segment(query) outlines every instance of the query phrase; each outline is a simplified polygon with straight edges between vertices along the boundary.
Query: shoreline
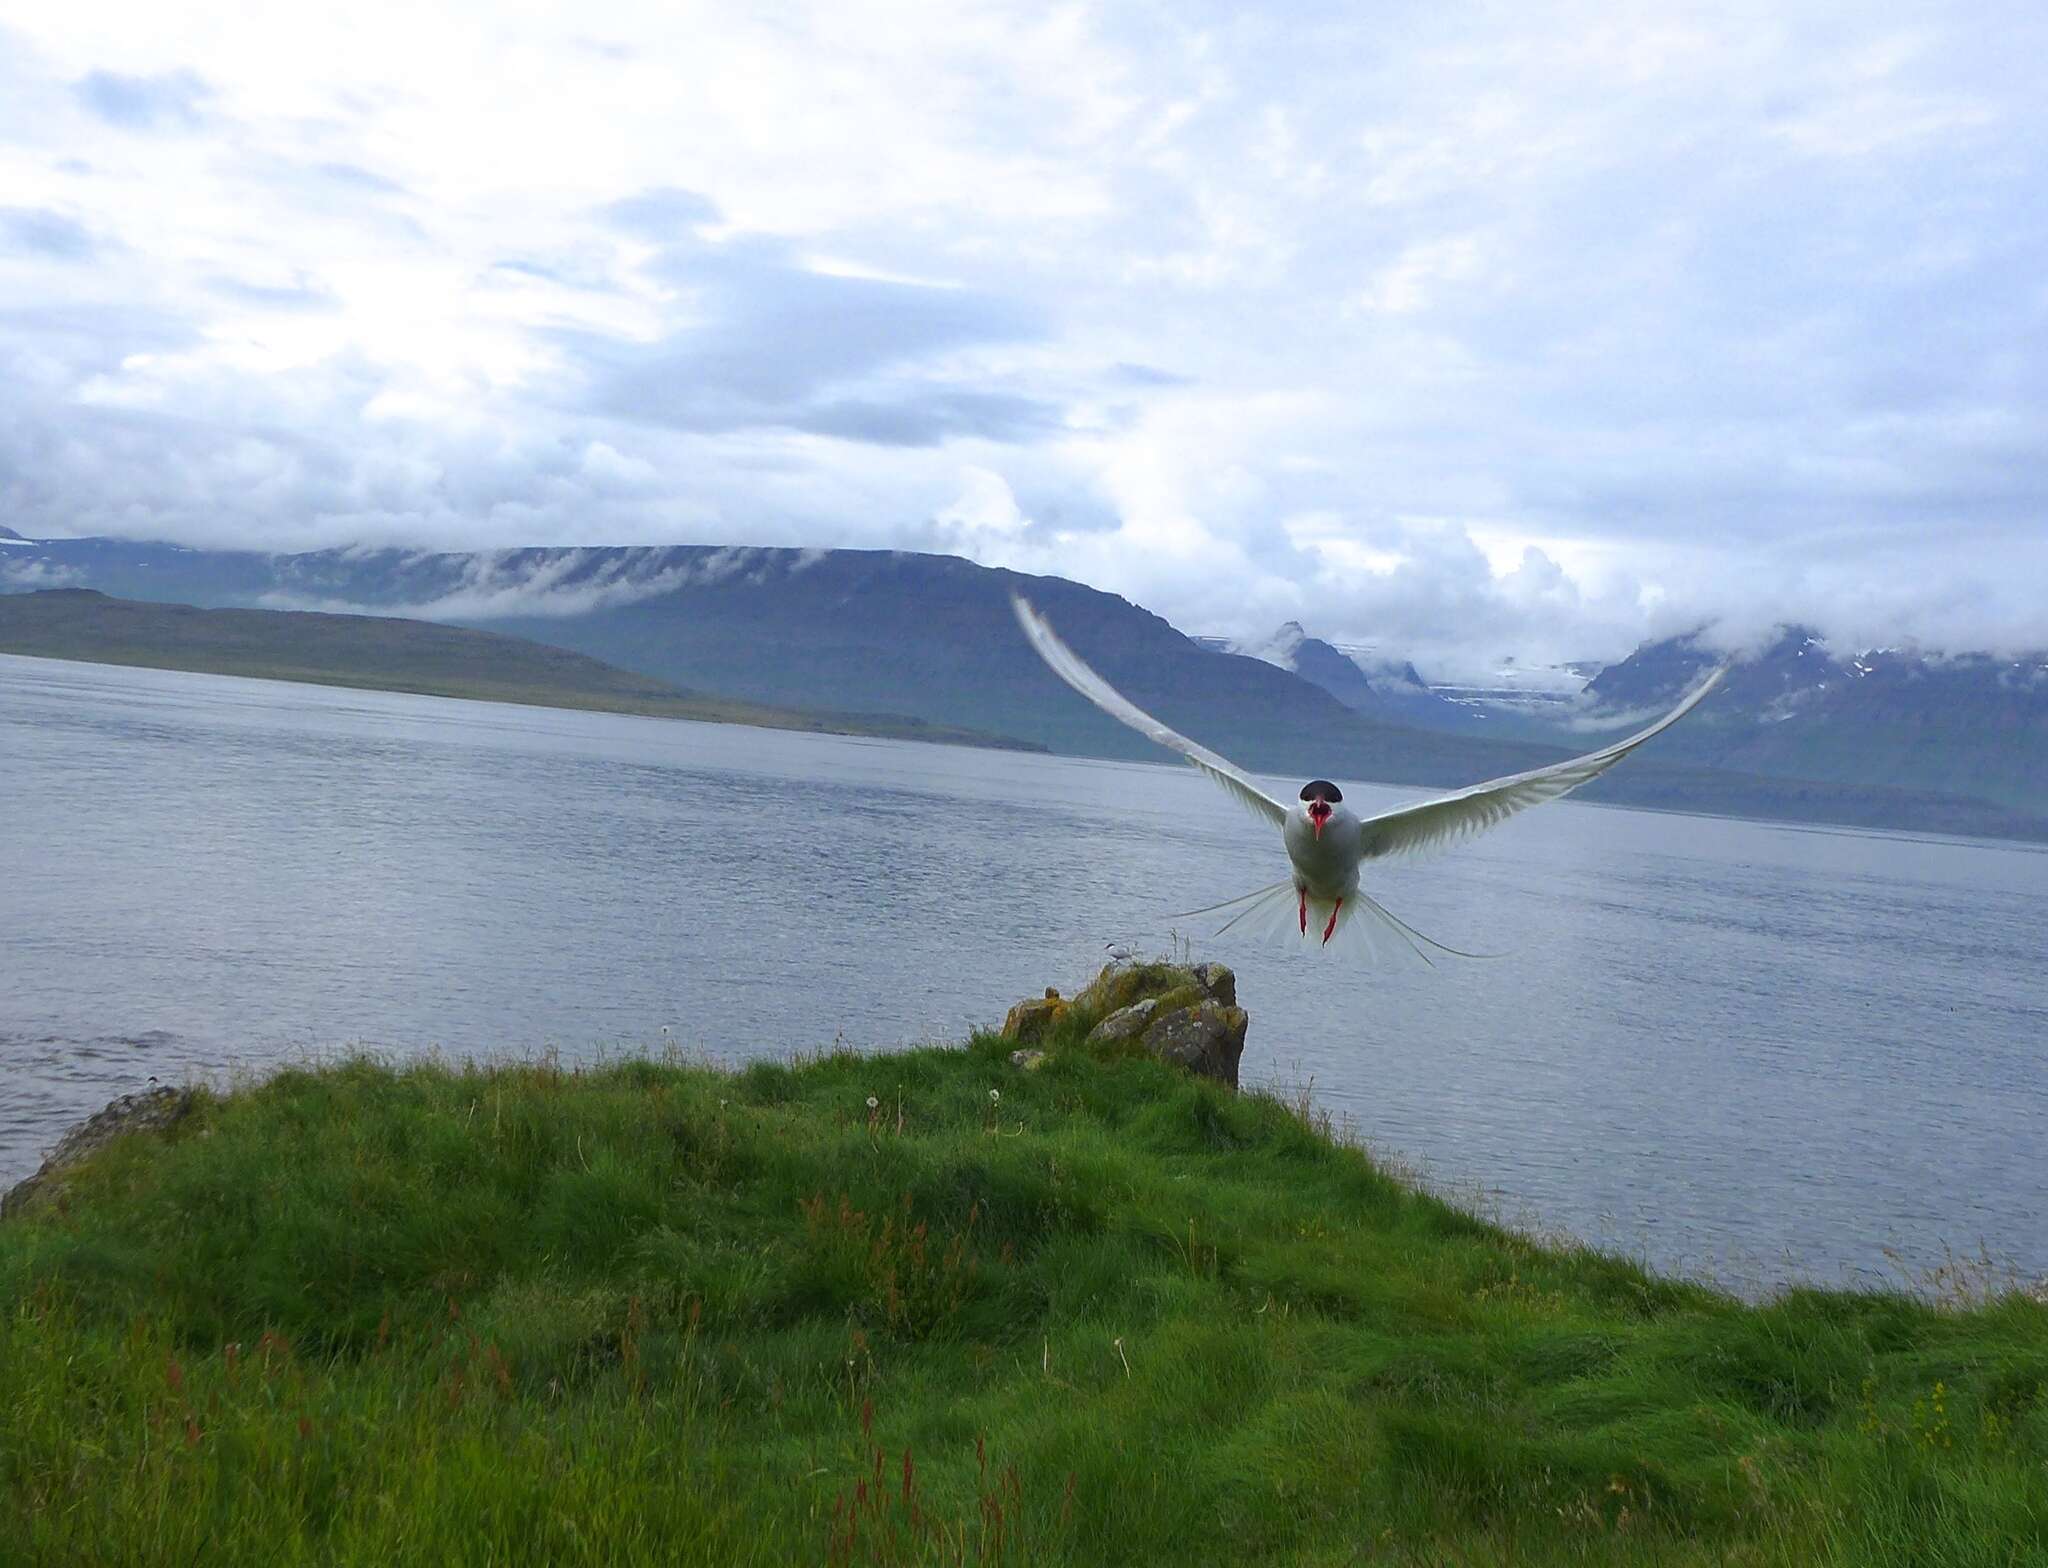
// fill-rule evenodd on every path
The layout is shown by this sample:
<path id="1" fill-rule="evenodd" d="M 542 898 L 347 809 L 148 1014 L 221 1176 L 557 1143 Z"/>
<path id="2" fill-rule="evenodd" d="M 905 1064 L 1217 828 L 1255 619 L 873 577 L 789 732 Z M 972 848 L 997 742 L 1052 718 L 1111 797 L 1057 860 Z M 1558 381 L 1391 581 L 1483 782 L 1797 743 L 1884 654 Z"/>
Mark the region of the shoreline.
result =
<path id="1" fill-rule="evenodd" d="M 284 674 L 160 662 L 0 650 L 0 656 L 119 669 L 145 669 L 361 691 L 495 703 L 507 706 L 738 725 L 747 728 L 948 745 L 1079 762 L 1178 770 L 1184 765 L 1161 759 L 1120 757 L 1057 751 L 1035 742 L 933 726 L 912 718 L 894 721 L 883 715 L 839 715 L 788 710 L 789 723 L 778 717 L 784 710 L 757 710 L 753 705 L 710 698 L 690 700 L 703 711 L 670 711 L 660 705 L 631 705 L 599 699 L 575 700 L 395 684 L 380 685 L 310 673 Z M 1874 836 L 1916 842 L 2007 847 L 2038 853 L 2048 852 L 2048 820 L 2025 819 L 2005 831 L 1960 831 L 1865 821 L 1847 813 L 1759 814 L 1604 798 L 1596 786 L 1573 795 L 1573 805 L 1654 813 L 1680 818 L 1740 822 L 1811 832 Z M 1408 791 L 1423 799 L 1447 787 L 1361 778 L 1353 781 L 1371 788 Z M 1768 783 L 1798 785 L 1800 780 L 1764 780 Z"/>

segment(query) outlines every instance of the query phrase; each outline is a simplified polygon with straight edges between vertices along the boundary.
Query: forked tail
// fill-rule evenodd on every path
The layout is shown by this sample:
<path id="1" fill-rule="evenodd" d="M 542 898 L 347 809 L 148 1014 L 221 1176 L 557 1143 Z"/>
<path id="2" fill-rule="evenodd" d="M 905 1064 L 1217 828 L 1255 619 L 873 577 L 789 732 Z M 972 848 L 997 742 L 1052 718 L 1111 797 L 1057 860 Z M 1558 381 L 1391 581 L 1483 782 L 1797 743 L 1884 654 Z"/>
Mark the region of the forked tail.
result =
<path id="1" fill-rule="evenodd" d="M 1324 949 L 1341 949 L 1373 966 L 1435 967 L 1437 956 L 1482 960 L 1506 956 L 1468 952 L 1447 946 L 1415 930 L 1363 892 L 1356 892 L 1338 903 L 1310 895 L 1304 900 L 1290 878 L 1236 898 L 1172 917 L 1181 919 L 1228 912 L 1230 916 L 1214 934 L 1219 936 L 1236 929 L 1256 939 Z"/>

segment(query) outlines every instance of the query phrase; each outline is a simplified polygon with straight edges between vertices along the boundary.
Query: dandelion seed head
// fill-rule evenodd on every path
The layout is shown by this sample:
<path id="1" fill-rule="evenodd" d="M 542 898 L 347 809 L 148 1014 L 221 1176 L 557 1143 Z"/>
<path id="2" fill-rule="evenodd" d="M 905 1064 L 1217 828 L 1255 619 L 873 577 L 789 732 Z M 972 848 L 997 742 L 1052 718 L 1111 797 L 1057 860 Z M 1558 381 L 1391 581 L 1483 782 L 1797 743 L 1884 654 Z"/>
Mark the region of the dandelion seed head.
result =
<path id="1" fill-rule="evenodd" d="M 866 1099 L 866 1104 L 869 1109 L 874 1109 L 878 1108 L 879 1102 L 877 1097 L 873 1095 L 869 1095 Z"/>

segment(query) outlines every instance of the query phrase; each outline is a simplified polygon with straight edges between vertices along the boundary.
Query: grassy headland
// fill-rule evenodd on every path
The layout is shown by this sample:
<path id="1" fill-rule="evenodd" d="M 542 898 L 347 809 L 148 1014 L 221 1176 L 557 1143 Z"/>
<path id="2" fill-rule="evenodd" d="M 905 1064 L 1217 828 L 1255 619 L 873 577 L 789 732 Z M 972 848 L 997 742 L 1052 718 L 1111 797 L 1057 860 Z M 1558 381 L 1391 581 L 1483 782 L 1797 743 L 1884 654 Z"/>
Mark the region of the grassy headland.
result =
<path id="1" fill-rule="evenodd" d="M 1011 1067 L 1003 1042 L 724 1071 L 649 1061 L 586 1069 L 338 1064 L 200 1102 L 168 1135 L 116 1143 L 31 1215 L 0 1226 L 0 1559 L 51 1562 L 1035 1563 L 1562 1563 L 2005 1564 L 2048 1560 L 2048 1309 L 2019 1297 L 1955 1311 L 1896 1296 L 1799 1291 L 1757 1307 L 1588 1251 L 1541 1246 L 1417 1192 L 1331 1137 L 1311 1110 L 1198 1082 L 1138 1055 L 1091 1056 L 1075 1014 L 1038 1071 Z"/>
<path id="2" fill-rule="evenodd" d="M 49 589 L 0 596 L 0 653 L 500 702 L 789 729 L 1031 750 L 1043 747 L 986 732 L 935 724 L 903 715 L 841 713 L 780 708 L 691 692 L 586 656 L 519 637 L 403 618 L 260 609 L 220 609 L 119 599 L 87 589 Z"/>

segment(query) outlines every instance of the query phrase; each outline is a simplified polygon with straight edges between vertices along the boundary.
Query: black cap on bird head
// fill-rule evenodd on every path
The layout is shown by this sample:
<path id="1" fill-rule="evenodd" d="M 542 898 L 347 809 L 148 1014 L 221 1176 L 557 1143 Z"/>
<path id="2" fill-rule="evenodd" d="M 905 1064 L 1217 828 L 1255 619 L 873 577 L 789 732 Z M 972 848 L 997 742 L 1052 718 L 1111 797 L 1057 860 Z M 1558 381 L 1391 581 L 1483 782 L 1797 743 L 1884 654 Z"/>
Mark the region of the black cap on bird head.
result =
<path id="1" fill-rule="evenodd" d="M 1336 785 L 1326 780 L 1313 780 L 1303 786 L 1300 795 L 1301 800 L 1308 803 L 1308 816 L 1317 839 L 1333 812 L 1332 807 L 1343 800 L 1342 794 Z"/>

